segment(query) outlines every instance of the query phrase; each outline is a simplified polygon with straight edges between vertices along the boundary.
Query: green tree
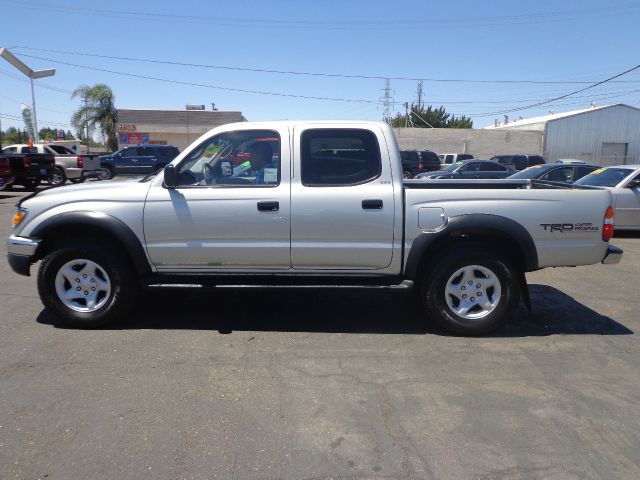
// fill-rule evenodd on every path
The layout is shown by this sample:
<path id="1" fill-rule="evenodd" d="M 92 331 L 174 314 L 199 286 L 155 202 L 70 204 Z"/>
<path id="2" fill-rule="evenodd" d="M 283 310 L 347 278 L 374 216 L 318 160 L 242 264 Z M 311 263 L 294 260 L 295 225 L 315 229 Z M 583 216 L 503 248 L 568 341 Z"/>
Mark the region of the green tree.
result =
<path id="1" fill-rule="evenodd" d="M 117 113 L 114 102 L 114 96 L 112 91 L 106 84 L 97 84 L 93 86 L 82 85 L 72 92 L 72 98 L 79 97 L 82 99 L 83 103 L 79 109 L 74 113 L 71 119 L 72 125 L 76 128 L 79 138 L 87 142 L 92 142 L 91 134 L 98 129 L 106 141 L 107 146 L 113 151 L 117 150 L 117 135 L 116 131 L 117 117 Z"/>
<path id="2" fill-rule="evenodd" d="M 465 116 L 455 117 L 454 115 L 447 113 L 443 106 L 436 108 L 430 105 L 426 107 L 412 105 L 409 111 L 404 114 L 399 113 L 389 121 L 391 126 L 395 128 L 411 127 L 418 128 L 472 128 L 473 124 L 472 120 Z"/>

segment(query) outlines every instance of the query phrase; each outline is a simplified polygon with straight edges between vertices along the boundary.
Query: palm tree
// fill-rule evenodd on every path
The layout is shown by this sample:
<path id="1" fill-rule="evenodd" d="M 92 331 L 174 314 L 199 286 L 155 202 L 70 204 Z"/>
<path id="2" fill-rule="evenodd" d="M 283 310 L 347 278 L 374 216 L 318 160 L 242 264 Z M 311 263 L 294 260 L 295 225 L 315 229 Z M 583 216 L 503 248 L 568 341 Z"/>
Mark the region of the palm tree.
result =
<path id="1" fill-rule="evenodd" d="M 93 132 L 98 128 L 105 139 L 108 146 L 112 151 L 117 150 L 117 136 L 116 131 L 117 115 L 117 111 L 114 104 L 114 96 L 111 88 L 104 84 L 97 84 L 93 86 L 82 85 L 75 89 L 70 98 L 79 97 L 83 100 L 83 104 L 73 115 L 71 119 L 72 124 L 77 130 L 80 138 L 86 141 L 89 141 Z"/>

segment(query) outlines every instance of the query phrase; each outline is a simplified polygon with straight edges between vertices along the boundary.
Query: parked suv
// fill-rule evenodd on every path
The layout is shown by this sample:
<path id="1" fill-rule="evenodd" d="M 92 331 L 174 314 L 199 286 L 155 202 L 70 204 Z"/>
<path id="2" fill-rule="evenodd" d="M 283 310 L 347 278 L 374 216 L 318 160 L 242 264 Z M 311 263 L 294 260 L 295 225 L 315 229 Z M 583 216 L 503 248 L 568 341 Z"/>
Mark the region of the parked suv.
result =
<path id="1" fill-rule="evenodd" d="M 160 170 L 174 159 L 179 153 L 178 148 L 174 146 L 162 145 L 140 145 L 125 147 L 110 155 L 100 157 L 100 167 L 102 171 L 99 178 L 105 180 L 111 179 L 116 175 L 146 175 Z"/>
<path id="2" fill-rule="evenodd" d="M 546 162 L 542 156 L 538 155 L 516 154 L 512 154 L 508 155 L 497 155 L 491 158 L 490 160 L 497 162 L 519 171 L 534 165 L 546 164 Z"/>
<path id="3" fill-rule="evenodd" d="M 441 167 L 440 160 L 437 154 L 428 150 L 419 151 L 415 150 L 404 150 L 400 151 L 403 171 L 403 178 L 410 179 L 421 172 L 428 171 L 435 171 L 440 170 Z"/>

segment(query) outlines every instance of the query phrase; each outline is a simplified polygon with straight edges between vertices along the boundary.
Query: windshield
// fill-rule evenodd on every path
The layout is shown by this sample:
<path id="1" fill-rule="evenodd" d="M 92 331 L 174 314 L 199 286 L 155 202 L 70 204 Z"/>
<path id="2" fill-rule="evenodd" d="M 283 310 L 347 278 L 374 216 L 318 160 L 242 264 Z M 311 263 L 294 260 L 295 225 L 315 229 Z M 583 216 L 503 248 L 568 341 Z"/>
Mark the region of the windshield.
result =
<path id="1" fill-rule="evenodd" d="M 533 166 L 507 177 L 513 179 L 532 179 L 537 177 L 543 173 L 548 170 L 543 169 L 542 166 Z"/>
<path id="2" fill-rule="evenodd" d="M 604 168 L 596 170 L 575 182 L 575 184 L 580 185 L 597 186 L 614 187 L 627 177 L 635 172 L 634 170 L 623 168 L 613 168 Z"/>

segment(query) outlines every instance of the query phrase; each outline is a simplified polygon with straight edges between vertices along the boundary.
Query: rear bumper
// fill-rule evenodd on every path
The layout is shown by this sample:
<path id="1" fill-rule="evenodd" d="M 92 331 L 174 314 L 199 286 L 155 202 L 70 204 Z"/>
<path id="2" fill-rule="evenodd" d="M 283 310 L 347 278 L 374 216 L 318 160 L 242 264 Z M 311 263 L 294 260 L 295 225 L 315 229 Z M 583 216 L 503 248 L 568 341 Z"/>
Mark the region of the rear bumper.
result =
<path id="1" fill-rule="evenodd" d="M 21 275 L 28 276 L 30 275 L 29 269 L 33 258 L 40 243 L 40 240 L 34 240 L 24 237 L 22 237 L 11 235 L 7 241 L 7 254 L 8 262 L 13 271 Z"/>
<path id="2" fill-rule="evenodd" d="M 623 254 L 623 250 L 613 245 L 609 245 L 606 254 L 601 263 L 609 265 L 616 264 L 620 262 Z"/>
<path id="3" fill-rule="evenodd" d="M 100 174 L 102 171 L 101 167 L 100 169 L 92 170 L 83 170 L 82 172 L 82 176 L 86 178 L 97 178 Z"/>
<path id="4" fill-rule="evenodd" d="M 72 167 L 74 168 L 68 168 L 65 170 L 65 174 L 68 179 L 72 179 L 81 178 L 83 174 L 83 170 L 80 168 Z"/>

